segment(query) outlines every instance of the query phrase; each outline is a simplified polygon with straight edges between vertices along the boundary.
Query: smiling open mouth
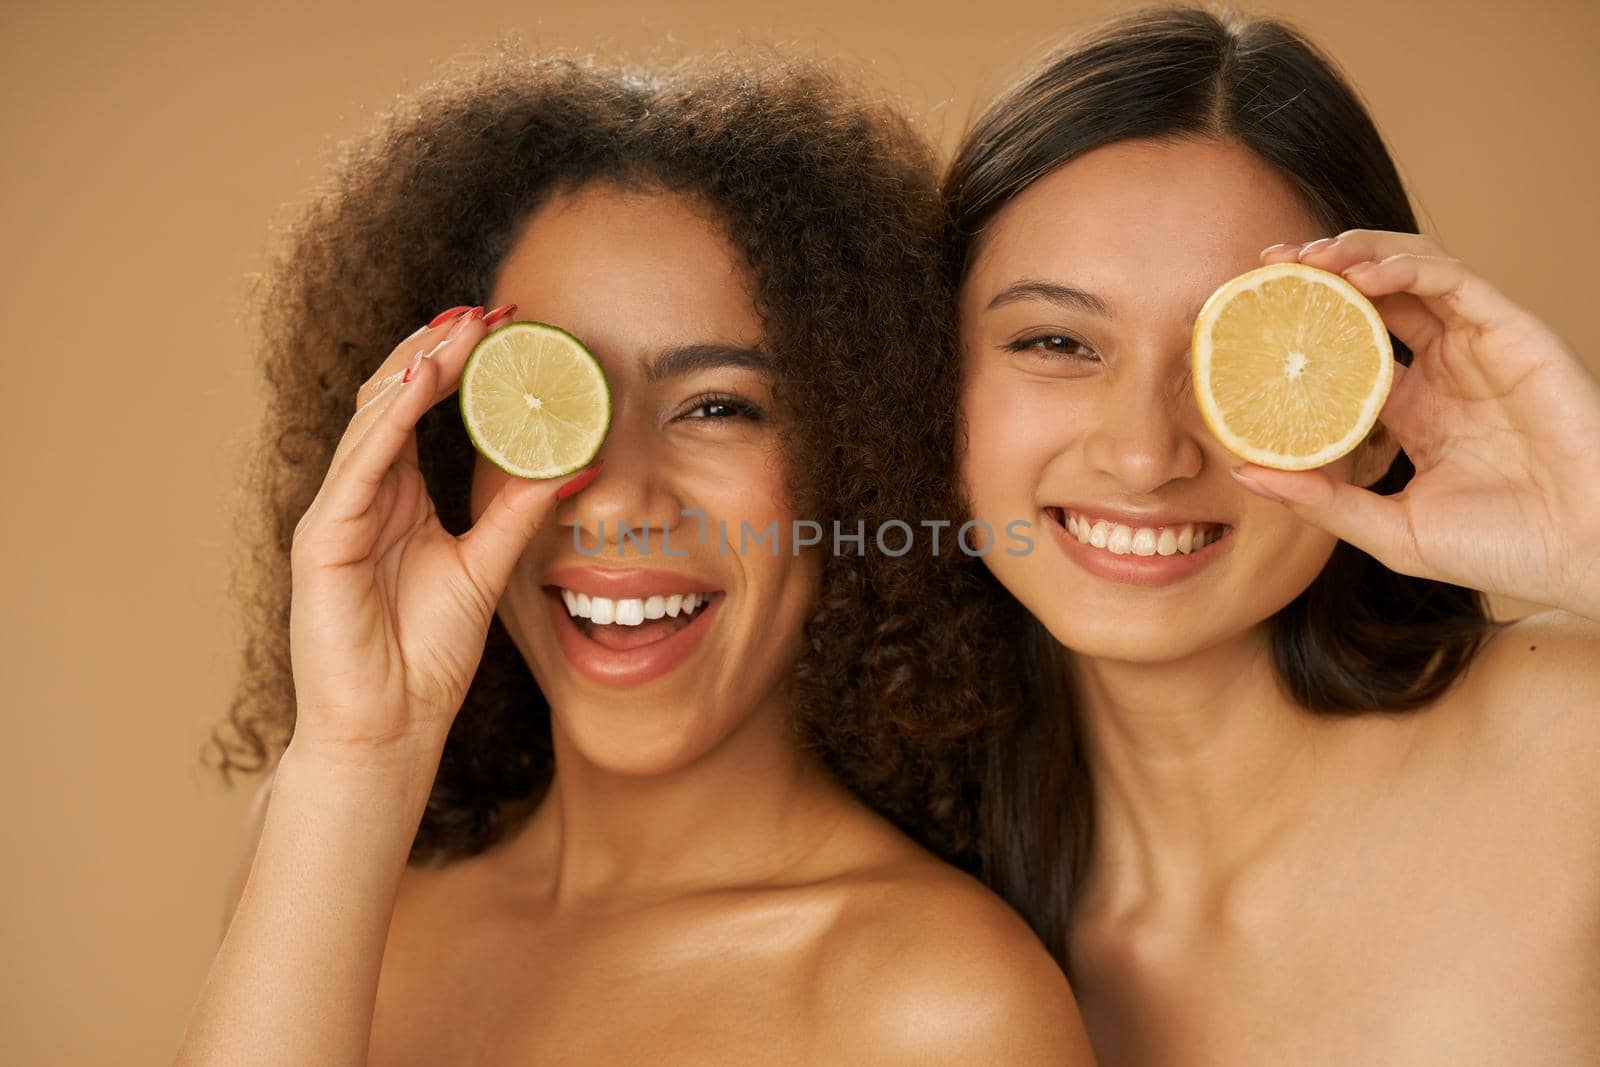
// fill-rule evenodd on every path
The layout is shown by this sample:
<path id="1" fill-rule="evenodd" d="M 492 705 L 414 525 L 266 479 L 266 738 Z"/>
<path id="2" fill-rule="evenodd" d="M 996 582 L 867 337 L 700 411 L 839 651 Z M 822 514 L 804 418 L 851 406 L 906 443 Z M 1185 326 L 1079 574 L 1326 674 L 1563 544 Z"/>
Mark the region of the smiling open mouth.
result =
<path id="1" fill-rule="evenodd" d="M 576 628 L 584 637 L 609 650 L 628 651 L 664 641 L 695 623 L 724 594 L 720 591 L 652 596 L 641 598 L 611 598 L 595 596 L 561 587 L 547 587 L 551 593 L 559 596 Z"/>
<path id="2" fill-rule="evenodd" d="M 1095 518 L 1060 507 L 1048 507 L 1043 510 L 1047 516 L 1081 544 L 1115 555 L 1156 556 L 1191 555 L 1226 537 L 1232 528 L 1226 524 L 1207 522 L 1188 522 L 1157 526 L 1133 526 Z"/>

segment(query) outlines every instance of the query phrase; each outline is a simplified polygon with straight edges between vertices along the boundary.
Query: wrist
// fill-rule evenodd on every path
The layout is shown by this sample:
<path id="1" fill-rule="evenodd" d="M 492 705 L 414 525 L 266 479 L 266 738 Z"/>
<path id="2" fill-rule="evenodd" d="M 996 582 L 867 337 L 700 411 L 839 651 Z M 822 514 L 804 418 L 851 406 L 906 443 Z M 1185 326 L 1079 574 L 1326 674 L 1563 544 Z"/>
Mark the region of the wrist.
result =
<path id="1" fill-rule="evenodd" d="M 287 779 L 310 788 L 335 808 L 345 801 L 360 810 L 403 816 L 419 819 L 437 773 L 445 739 L 419 737 L 376 744 L 336 742 L 296 735 L 292 737 L 280 760 L 274 786 L 275 793 L 284 788 Z"/>

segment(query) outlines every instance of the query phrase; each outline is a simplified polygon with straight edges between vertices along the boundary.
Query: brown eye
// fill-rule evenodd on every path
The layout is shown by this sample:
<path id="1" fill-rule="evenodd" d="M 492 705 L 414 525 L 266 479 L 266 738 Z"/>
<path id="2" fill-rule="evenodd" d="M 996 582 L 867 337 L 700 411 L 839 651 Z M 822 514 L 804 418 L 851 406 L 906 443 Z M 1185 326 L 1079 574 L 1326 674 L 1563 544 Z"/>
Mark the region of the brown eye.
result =
<path id="1" fill-rule="evenodd" d="M 1018 340 L 1006 346 L 1008 350 L 1015 352 L 1034 351 L 1044 356 L 1085 360 L 1098 360 L 1097 356 L 1089 346 L 1076 338 L 1066 334 L 1040 334 Z"/>
<path id="2" fill-rule="evenodd" d="M 697 398 L 691 407 L 680 417 L 688 419 L 722 420 L 738 418 L 744 418 L 754 421 L 761 421 L 762 411 L 753 404 L 741 398 L 728 395 L 709 395 Z"/>

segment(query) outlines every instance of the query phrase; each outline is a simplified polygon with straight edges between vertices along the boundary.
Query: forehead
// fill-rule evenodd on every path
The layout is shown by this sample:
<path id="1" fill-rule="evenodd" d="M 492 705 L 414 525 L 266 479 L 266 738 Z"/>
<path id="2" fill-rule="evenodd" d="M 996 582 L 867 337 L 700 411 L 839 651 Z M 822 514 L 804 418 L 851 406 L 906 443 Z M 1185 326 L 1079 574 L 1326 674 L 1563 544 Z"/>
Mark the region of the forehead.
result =
<path id="1" fill-rule="evenodd" d="M 529 217 L 498 273 L 492 298 L 496 303 L 517 302 L 520 317 L 552 322 L 572 331 L 592 347 L 614 352 L 653 351 L 690 341 L 717 340 L 750 343 L 760 338 L 760 324 L 754 305 L 748 270 L 707 205 L 676 193 L 627 189 L 604 182 L 553 195 Z"/>
<path id="2" fill-rule="evenodd" d="M 1052 171 L 1019 194 L 995 218 L 986 231 L 967 282 L 984 299 L 1024 275 L 1045 280 L 1065 278 L 1098 292 L 1169 290 L 1189 296 L 1259 264 L 1258 253 L 1269 244 L 1321 237 L 1320 227 L 1289 180 L 1236 141 L 1125 141 L 1096 149 Z"/>

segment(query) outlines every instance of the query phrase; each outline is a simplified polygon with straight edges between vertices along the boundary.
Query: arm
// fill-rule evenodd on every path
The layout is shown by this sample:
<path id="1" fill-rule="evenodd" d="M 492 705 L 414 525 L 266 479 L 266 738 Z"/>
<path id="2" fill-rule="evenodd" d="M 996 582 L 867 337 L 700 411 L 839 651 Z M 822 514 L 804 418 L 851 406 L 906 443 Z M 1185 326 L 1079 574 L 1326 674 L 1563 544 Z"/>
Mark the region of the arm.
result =
<path id="1" fill-rule="evenodd" d="M 261 840 L 263 825 L 276 771 L 275 765 L 266 775 L 251 798 L 244 819 L 243 842 L 233 875 L 227 886 L 220 936 L 225 937 L 233 915 L 237 910 Z"/>
<path id="2" fill-rule="evenodd" d="M 478 309 L 446 325 L 424 327 L 400 344 L 357 397 L 357 408 L 315 500 L 296 529 L 291 554 L 291 649 L 297 703 L 294 735 L 277 768 L 247 880 L 176 1059 L 182 1065 L 349 1067 L 366 1061 L 380 969 L 398 886 L 449 731 L 482 655 L 488 627 L 513 568 L 556 499 L 557 484 L 514 480 L 503 487 L 471 530 L 458 538 L 441 527 L 417 465 L 416 423 L 427 410 L 454 391 L 467 355 L 484 331 Z"/>
<path id="3" fill-rule="evenodd" d="M 186 1033 L 178 1064 L 357 1064 L 365 1062 L 380 967 L 395 895 L 439 755 L 431 749 L 377 753 L 365 760 L 337 760 L 317 751 L 299 751 L 291 742 L 276 773 L 251 871 Z"/>

